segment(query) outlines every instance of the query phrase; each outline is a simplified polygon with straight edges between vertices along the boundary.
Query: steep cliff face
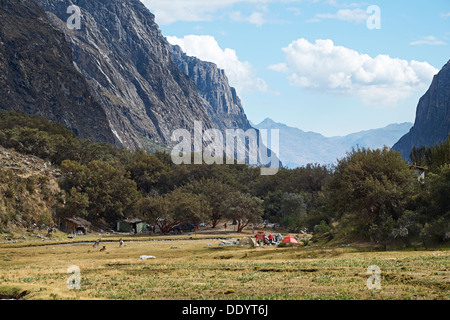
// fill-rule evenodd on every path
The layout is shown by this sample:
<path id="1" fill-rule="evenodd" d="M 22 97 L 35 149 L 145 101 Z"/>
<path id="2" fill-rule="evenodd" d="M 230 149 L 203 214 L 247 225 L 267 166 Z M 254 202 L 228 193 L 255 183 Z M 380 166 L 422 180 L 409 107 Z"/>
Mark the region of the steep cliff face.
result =
<path id="1" fill-rule="evenodd" d="M 209 105 L 207 109 L 216 124 L 223 130 L 229 128 L 240 128 L 244 130 L 252 128 L 246 116 L 240 99 L 237 94 L 235 89 L 229 85 L 228 79 L 224 71 L 220 69 L 213 63 L 203 61 L 195 57 L 187 56 L 179 46 L 172 46 L 171 50 L 174 61 L 181 71 L 188 76 L 195 84 L 202 98 L 206 100 Z"/>
<path id="2" fill-rule="evenodd" d="M 409 160 L 409 156 L 412 150 L 413 146 L 429 146 L 437 144 L 445 140 L 450 133 L 450 60 L 435 77 L 429 89 L 426 93 L 420 100 L 417 109 L 415 123 L 411 130 L 396 143 L 393 148 L 402 153 L 403 157 Z"/>
<path id="3" fill-rule="evenodd" d="M 195 121 L 202 121 L 204 128 L 222 128 L 226 125 L 241 126 L 243 113 L 236 118 L 228 116 L 235 105 L 226 106 L 227 101 L 221 104 L 209 105 L 209 94 L 201 95 L 196 85 L 175 63 L 172 58 L 172 47 L 162 35 L 149 10 L 138 0 L 37 0 L 43 7 L 52 21 L 64 32 L 73 52 L 75 64 L 88 81 L 95 96 L 103 105 L 110 125 L 119 143 L 129 148 L 146 147 L 154 142 L 168 146 L 173 145 L 171 138 L 173 130 L 181 128 L 193 129 Z M 81 9 L 81 30 L 68 30 L 66 22 L 68 18 L 67 9 L 72 3 Z"/>
<path id="4" fill-rule="evenodd" d="M 0 0 L 0 109 L 17 110 L 40 115 L 63 124 L 83 137 L 96 141 L 115 142 L 102 106 L 95 100 L 84 77 L 74 68 L 72 52 L 65 40 L 64 35 L 50 22 L 45 13 L 34 1 L 22 0 Z"/>

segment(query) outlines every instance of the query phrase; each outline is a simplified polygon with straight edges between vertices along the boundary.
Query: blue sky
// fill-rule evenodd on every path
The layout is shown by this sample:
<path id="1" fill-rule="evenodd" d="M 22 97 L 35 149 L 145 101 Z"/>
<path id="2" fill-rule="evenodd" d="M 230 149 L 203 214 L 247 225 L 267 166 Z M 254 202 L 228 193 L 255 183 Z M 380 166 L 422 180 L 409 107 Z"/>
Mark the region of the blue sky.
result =
<path id="1" fill-rule="evenodd" d="M 433 75 L 450 59 L 450 4 L 449 0 L 381 1 L 366 2 L 358 1 L 347 2 L 336 0 L 141 0 L 155 15 L 163 35 L 172 43 L 180 45 L 186 53 L 215 63 L 226 71 L 231 83 L 237 90 L 249 120 L 256 124 L 268 117 L 276 121 L 308 131 L 319 132 L 326 136 L 346 135 L 353 132 L 383 127 L 391 123 L 414 122 L 418 100 L 426 91 L 431 83 Z M 368 28 L 368 22 L 379 22 L 379 28 L 372 29 Z M 375 5 L 380 14 L 367 8 Z"/>

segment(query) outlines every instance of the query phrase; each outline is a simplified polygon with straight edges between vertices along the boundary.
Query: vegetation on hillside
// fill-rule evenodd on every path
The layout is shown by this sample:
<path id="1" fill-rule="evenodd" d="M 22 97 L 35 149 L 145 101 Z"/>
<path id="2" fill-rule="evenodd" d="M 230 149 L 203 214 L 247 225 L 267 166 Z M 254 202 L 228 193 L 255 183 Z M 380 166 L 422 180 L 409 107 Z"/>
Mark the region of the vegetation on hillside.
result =
<path id="1" fill-rule="evenodd" d="M 296 232 L 306 228 L 317 234 L 326 234 L 328 238 L 352 237 L 385 245 L 393 241 L 408 244 L 419 241 L 426 245 L 448 241 L 450 236 L 450 139 L 437 146 L 415 149 L 415 162 L 429 168 L 423 181 L 417 180 L 417 175 L 396 151 L 385 148 L 380 150 L 354 149 L 334 167 L 313 164 L 297 169 L 282 168 L 275 176 L 261 176 L 259 168 L 242 165 L 174 165 L 167 153 L 150 154 L 143 150 L 130 151 L 125 149 L 80 139 L 60 125 L 38 117 L 15 112 L 0 111 L 0 145 L 24 154 L 36 156 L 50 162 L 61 170 L 61 176 L 58 181 L 62 192 L 60 201 L 52 204 L 57 217 L 78 215 L 96 224 L 113 227 L 118 218 L 141 217 L 167 231 L 174 225 L 181 222 L 209 222 L 215 228 L 222 219 L 236 220 L 241 230 L 250 224 L 267 220 Z M 0 180 L 0 223 L 5 227 L 27 211 L 10 200 L 21 183 L 23 190 L 33 183 L 16 179 L 3 171 Z M 53 216 L 47 214 L 45 223 L 50 224 Z M 33 199 L 22 191 L 21 198 Z"/>

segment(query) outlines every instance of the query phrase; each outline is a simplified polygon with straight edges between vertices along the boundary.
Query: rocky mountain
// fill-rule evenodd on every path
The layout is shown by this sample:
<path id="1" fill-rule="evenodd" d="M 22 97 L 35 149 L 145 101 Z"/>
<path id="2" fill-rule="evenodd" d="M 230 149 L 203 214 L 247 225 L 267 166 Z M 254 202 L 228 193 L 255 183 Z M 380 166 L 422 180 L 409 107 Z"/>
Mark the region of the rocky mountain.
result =
<path id="1" fill-rule="evenodd" d="M 252 127 L 245 114 L 241 101 L 236 92 L 235 88 L 230 86 L 224 70 L 218 68 L 216 64 L 203 61 L 195 57 L 187 56 L 179 46 L 172 46 L 172 53 L 173 59 L 181 71 L 187 75 L 195 84 L 201 96 L 209 105 L 208 111 L 215 123 L 219 124 L 221 130 L 229 128 L 239 128 L 246 130 Z"/>
<path id="2" fill-rule="evenodd" d="M 348 151 L 357 146 L 374 149 L 386 146 L 390 147 L 403 135 L 411 128 L 412 123 L 392 124 L 384 128 L 369 130 L 356 133 L 340 137 L 326 137 L 318 133 L 312 132 L 306 132 L 294 127 L 290 127 L 284 124 L 277 123 L 270 119 L 266 119 L 255 127 L 259 129 L 280 129 L 280 152 L 279 157 L 285 167 L 292 168 L 303 166 L 309 163 L 316 163 L 325 165 L 336 163 L 336 160 L 344 157 Z"/>
<path id="3" fill-rule="evenodd" d="M 102 106 L 91 93 L 89 85 L 79 71 L 74 67 L 72 51 L 66 42 L 64 34 L 51 23 L 42 9 L 34 1 L 18 0 L 0 0 L 0 109 L 15 110 L 43 116 L 53 121 L 58 121 L 84 138 L 89 138 L 95 141 L 103 141 L 114 144 L 114 137 L 108 123 L 107 117 Z"/>
<path id="4" fill-rule="evenodd" d="M 434 78 L 429 89 L 419 101 L 416 113 L 416 117 L 414 125 L 409 132 L 405 135 L 395 144 L 393 148 L 401 153 L 404 158 L 409 160 L 409 156 L 413 147 L 426 146 L 426 147 L 440 143 L 445 140 L 450 133 L 450 60 Z"/>
<path id="5" fill-rule="evenodd" d="M 187 59 L 185 63 L 189 68 L 180 69 L 184 56 L 170 45 L 160 31 L 151 12 L 138 0 L 36 0 L 44 9 L 51 20 L 64 33 L 73 53 L 75 67 L 86 77 L 94 96 L 102 105 L 110 127 L 115 136 L 116 144 L 131 148 L 147 148 L 155 144 L 172 145 L 171 136 L 175 129 L 193 129 L 195 121 L 202 121 L 204 128 L 245 127 L 248 122 L 235 94 L 229 87 L 223 72 L 212 66 L 193 59 Z M 66 23 L 70 16 L 67 12 L 69 5 L 77 5 L 81 10 L 80 29 L 71 30 Z M 198 70 L 198 81 L 191 80 L 190 70 Z"/>

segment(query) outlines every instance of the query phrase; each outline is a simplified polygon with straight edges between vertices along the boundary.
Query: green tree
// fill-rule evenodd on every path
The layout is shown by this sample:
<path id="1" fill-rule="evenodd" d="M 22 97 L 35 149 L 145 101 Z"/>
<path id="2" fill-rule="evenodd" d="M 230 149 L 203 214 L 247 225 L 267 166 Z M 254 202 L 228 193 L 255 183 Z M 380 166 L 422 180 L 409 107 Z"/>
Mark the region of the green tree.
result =
<path id="1" fill-rule="evenodd" d="M 306 218 L 306 206 L 304 198 L 301 194 L 291 193 L 284 193 L 281 200 L 280 207 L 280 221 L 281 225 L 290 229 L 295 232 L 298 232 L 302 225 L 303 220 Z"/>
<path id="2" fill-rule="evenodd" d="M 343 159 L 338 162 L 336 169 L 327 187 L 327 194 L 329 198 L 329 207 L 334 211 L 336 216 L 340 221 L 340 227 L 347 231 L 356 233 L 374 241 L 385 243 L 395 222 L 402 216 L 409 198 L 412 193 L 412 189 L 415 182 L 413 174 L 398 152 L 386 148 L 374 150 L 362 148 L 352 151 Z"/>
<path id="3" fill-rule="evenodd" d="M 244 194 L 240 192 L 234 192 L 229 195 L 228 199 L 224 201 L 224 206 L 226 209 L 225 219 L 226 218 L 230 220 L 237 221 L 237 232 L 242 232 L 244 228 L 248 226 L 251 223 L 256 223 L 262 221 L 263 210 L 262 205 L 262 200 L 249 194 Z"/>
<path id="4" fill-rule="evenodd" d="M 211 179 L 202 179 L 201 181 L 197 181 L 182 188 L 191 193 L 202 195 L 208 202 L 211 209 L 210 221 L 213 229 L 217 226 L 220 220 L 226 213 L 226 208 L 224 205 L 225 200 L 229 197 L 231 192 L 234 191 L 232 187 L 217 180 Z"/>
<path id="5" fill-rule="evenodd" d="M 87 197 L 89 204 L 87 210 L 89 220 L 95 222 L 105 222 L 112 225 L 119 219 L 130 216 L 134 214 L 134 204 L 139 197 L 137 189 L 136 183 L 130 179 L 129 173 L 118 163 L 110 163 L 102 161 L 93 161 L 85 165 L 81 164 L 76 161 L 66 161 L 62 163 L 61 169 L 63 175 L 60 184 L 67 194 L 67 202 L 71 203 L 71 201 L 78 203 L 79 193 L 83 194 Z M 77 192 L 72 195 L 72 190 L 75 186 Z M 76 195 L 77 199 L 72 200 L 71 197 Z"/>
<path id="6" fill-rule="evenodd" d="M 80 192 L 74 187 L 72 187 L 67 195 L 65 205 L 62 211 L 62 216 L 69 217 L 74 216 L 78 216 L 84 218 L 88 218 L 89 198 L 88 194 Z"/>
<path id="7" fill-rule="evenodd" d="M 148 194 L 156 190 L 160 187 L 160 183 L 165 174 L 166 166 L 155 156 L 150 154 L 143 150 L 137 149 L 131 156 L 129 160 L 126 165 L 126 169 L 130 172 L 132 180 L 136 182 L 139 190 L 146 194 Z"/>
<path id="8" fill-rule="evenodd" d="M 169 232 L 172 227 L 180 223 L 193 223 L 197 224 L 202 222 L 209 218 L 211 213 L 211 209 L 208 203 L 203 196 L 186 192 L 181 189 L 177 189 L 172 192 L 161 196 L 150 197 L 150 196 L 144 198 L 139 201 L 138 207 L 142 217 L 157 225 L 163 233 Z"/>

